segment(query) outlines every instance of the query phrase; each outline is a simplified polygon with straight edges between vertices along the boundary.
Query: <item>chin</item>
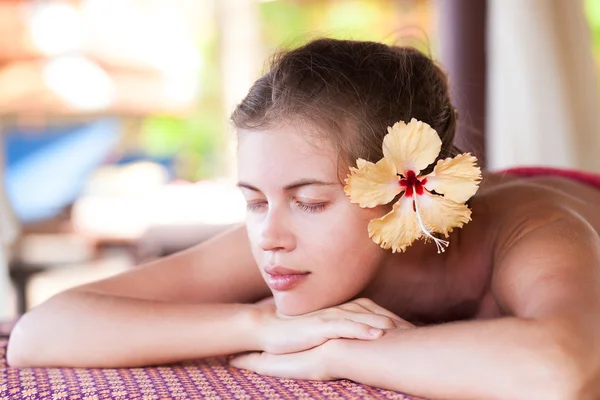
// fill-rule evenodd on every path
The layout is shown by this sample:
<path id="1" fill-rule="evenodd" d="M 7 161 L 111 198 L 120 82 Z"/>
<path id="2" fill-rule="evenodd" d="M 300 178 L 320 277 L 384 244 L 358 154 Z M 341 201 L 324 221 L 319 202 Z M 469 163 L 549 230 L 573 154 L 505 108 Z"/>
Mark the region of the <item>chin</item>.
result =
<path id="1" fill-rule="evenodd" d="M 288 316 L 297 316 L 336 306 L 350 300 L 351 297 L 344 297 L 338 300 L 330 296 L 325 297 L 321 296 L 311 295 L 290 291 L 285 292 L 274 292 L 273 295 L 277 311 L 282 314 Z"/>
<path id="2" fill-rule="evenodd" d="M 275 292 L 274 295 L 275 304 L 278 312 L 287 316 L 297 316 L 316 311 L 325 307 L 319 307 L 314 301 L 307 301 L 306 296 L 297 295 L 287 292 L 279 293 Z"/>

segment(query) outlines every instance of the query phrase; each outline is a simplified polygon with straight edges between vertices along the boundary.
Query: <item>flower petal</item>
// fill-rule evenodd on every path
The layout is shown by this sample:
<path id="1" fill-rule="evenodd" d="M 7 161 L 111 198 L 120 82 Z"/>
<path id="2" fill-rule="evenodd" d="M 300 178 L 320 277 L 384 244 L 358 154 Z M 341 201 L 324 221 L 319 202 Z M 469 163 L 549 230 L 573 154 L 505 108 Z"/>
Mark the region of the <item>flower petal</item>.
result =
<path id="1" fill-rule="evenodd" d="M 432 173 L 427 176 L 427 180 L 425 186 L 429 191 L 433 190 L 456 202 L 465 202 L 476 193 L 481 177 L 481 169 L 475 165 L 477 159 L 468 153 L 464 153 L 453 158 L 438 161 Z"/>
<path id="2" fill-rule="evenodd" d="M 403 189 L 399 184 L 395 169 L 392 163 L 388 160 L 384 158 L 375 164 L 362 159 L 357 159 L 357 164 L 358 168 L 350 167 L 351 172 L 345 180 L 346 184 L 343 189 L 352 203 L 356 203 L 363 207 L 373 208 L 378 205 L 386 204 L 393 200 Z"/>
<path id="3" fill-rule="evenodd" d="M 369 224 L 368 229 L 369 235 L 375 243 L 380 245 L 384 249 L 392 249 L 392 252 L 402 252 L 416 240 L 420 238 L 423 234 L 418 225 L 416 214 L 413 208 L 413 197 L 403 196 L 393 207 L 391 212 L 380 218 L 372 220 Z"/>
<path id="4" fill-rule="evenodd" d="M 383 151 L 384 157 L 392 161 L 395 166 L 397 171 L 405 176 L 407 171 L 412 170 L 418 176 L 421 171 L 434 162 L 440 152 L 442 143 L 436 131 L 427 124 L 412 118 L 408 125 L 402 121 L 395 123 L 393 127 L 388 127 L 388 133 L 383 140 Z"/>
<path id="5" fill-rule="evenodd" d="M 423 195 L 415 196 L 416 210 L 420 214 L 424 227 L 431 232 L 442 233 L 446 238 L 455 226 L 459 228 L 471 220 L 471 210 L 463 203 L 459 203 L 445 197 L 439 195 L 435 195 L 424 191 Z"/>

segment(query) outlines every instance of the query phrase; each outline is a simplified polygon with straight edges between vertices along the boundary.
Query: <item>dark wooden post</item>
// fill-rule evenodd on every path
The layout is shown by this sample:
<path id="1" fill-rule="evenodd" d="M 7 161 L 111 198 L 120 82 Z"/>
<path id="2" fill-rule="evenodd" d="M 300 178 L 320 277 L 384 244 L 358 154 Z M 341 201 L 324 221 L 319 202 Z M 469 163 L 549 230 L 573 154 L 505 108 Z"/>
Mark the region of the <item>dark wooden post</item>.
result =
<path id="1" fill-rule="evenodd" d="M 487 0 L 438 0 L 434 3 L 438 17 L 438 35 L 441 46 L 441 61 L 450 78 L 451 94 L 453 102 L 458 111 L 459 117 L 456 139 L 456 145 L 464 151 L 469 151 L 480 159 L 481 166 L 485 165 L 485 118 L 486 96 L 486 12 Z"/>

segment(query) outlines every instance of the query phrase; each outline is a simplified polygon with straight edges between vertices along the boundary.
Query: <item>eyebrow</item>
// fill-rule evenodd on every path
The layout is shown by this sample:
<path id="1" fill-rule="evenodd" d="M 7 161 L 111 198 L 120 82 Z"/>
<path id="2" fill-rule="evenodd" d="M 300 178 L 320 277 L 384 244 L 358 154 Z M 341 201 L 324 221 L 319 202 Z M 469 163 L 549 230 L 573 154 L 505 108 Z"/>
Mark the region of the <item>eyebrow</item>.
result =
<path id="1" fill-rule="evenodd" d="M 284 189 L 285 191 L 289 191 L 303 187 L 312 185 L 323 186 L 328 186 L 337 185 L 333 182 L 327 182 L 315 179 L 302 179 L 285 186 Z M 241 188 L 245 188 L 256 192 L 260 192 L 259 189 L 247 183 L 239 181 L 236 185 Z"/>

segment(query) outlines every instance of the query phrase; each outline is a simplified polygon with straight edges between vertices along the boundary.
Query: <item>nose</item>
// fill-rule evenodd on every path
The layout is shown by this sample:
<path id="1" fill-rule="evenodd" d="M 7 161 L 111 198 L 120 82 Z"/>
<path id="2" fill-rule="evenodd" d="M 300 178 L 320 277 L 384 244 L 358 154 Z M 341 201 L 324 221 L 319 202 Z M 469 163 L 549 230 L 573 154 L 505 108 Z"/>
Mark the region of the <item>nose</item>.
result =
<path id="1" fill-rule="evenodd" d="M 270 209 L 261 223 L 258 241 L 258 246 L 264 251 L 292 251 L 295 247 L 295 237 L 288 217 L 285 213 Z"/>

